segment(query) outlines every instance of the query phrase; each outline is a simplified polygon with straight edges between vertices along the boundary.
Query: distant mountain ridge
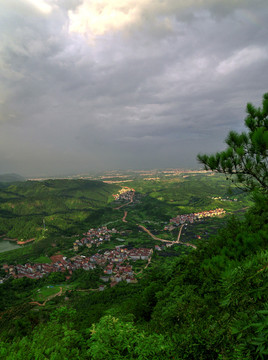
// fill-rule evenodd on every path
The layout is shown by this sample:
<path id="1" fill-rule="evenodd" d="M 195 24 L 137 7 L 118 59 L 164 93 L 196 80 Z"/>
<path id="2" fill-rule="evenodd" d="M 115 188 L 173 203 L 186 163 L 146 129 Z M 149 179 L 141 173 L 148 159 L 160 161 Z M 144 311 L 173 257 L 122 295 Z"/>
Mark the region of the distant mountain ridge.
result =
<path id="1" fill-rule="evenodd" d="M 4 174 L 0 175 L 0 182 L 12 182 L 25 181 L 26 179 L 20 175 L 18 174 Z"/>

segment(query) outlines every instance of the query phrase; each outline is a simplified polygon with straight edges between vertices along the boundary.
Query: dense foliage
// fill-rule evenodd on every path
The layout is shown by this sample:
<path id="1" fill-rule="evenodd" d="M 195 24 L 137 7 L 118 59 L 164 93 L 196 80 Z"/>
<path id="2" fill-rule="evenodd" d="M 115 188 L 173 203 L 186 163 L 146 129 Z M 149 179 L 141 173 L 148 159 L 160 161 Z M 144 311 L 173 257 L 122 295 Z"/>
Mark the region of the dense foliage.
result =
<path id="1" fill-rule="evenodd" d="M 247 189 L 252 190 L 257 187 L 268 193 L 268 164 L 267 160 L 268 156 L 268 93 L 263 95 L 263 104 L 262 108 L 255 108 L 250 102 L 247 106 L 247 111 L 248 115 L 245 120 L 245 125 L 248 130 L 248 134 L 244 132 L 240 134 L 233 131 L 230 132 L 226 140 L 228 146 L 227 150 L 210 156 L 206 155 L 198 155 L 198 159 L 203 165 L 204 163 L 206 169 L 211 169 L 231 176 L 234 175 L 238 183 L 244 185 Z"/>

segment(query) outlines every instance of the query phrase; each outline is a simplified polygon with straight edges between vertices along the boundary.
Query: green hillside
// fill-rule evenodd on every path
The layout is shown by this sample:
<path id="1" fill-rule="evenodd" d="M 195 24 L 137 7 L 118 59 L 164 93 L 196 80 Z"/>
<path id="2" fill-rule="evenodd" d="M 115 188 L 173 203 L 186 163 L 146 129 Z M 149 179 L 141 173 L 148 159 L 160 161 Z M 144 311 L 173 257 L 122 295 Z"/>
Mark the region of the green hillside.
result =
<path id="1" fill-rule="evenodd" d="M 20 175 L 16 174 L 1 174 L 0 177 L 0 183 L 6 183 L 15 182 L 20 182 L 25 181 L 25 178 Z M 0 186 L 2 185 L 3 186 L 2 184 Z"/>
<path id="2" fill-rule="evenodd" d="M 97 181 L 75 180 L 47 180 L 45 181 L 30 181 L 13 184 L 7 187 L 0 188 L 0 234 L 4 234 L 10 238 L 28 239 L 34 237 L 42 237 L 44 228 L 50 233 L 55 233 L 74 234 L 83 230 L 83 222 L 89 215 L 92 211 L 106 206 L 112 199 L 112 194 L 117 191 L 118 186 L 107 184 Z"/>

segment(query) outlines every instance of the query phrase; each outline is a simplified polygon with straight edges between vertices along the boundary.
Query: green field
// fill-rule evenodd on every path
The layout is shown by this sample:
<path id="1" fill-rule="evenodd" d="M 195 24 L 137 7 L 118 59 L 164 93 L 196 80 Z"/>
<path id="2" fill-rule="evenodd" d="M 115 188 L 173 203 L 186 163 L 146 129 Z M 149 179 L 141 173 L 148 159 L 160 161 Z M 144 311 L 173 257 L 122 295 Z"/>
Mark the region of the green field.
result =
<path id="1" fill-rule="evenodd" d="M 34 293 L 33 294 L 32 300 L 35 301 L 39 301 L 43 302 L 43 301 L 47 300 L 47 298 L 59 292 L 61 287 L 60 285 L 46 285 L 39 289 L 36 289 Z"/>

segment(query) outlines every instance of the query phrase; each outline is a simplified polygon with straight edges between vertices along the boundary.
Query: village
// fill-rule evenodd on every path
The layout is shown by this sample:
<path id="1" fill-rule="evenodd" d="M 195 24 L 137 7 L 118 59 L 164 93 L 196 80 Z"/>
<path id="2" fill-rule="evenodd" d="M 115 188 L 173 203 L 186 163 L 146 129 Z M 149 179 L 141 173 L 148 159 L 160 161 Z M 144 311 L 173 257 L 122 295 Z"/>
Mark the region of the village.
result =
<path id="1" fill-rule="evenodd" d="M 114 194 L 113 196 L 115 201 L 129 201 L 127 202 L 133 201 L 134 193 L 135 195 L 135 190 L 127 187 L 123 187 L 119 192 L 118 194 Z"/>
<path id="2" fill-rule="evenodd" d="M 77 240 L 73 243 L 73 247 L 74 251 L 78 251 L 78 247 L 81 246 L 85 246 L 89 248 L 91 248 L 93 244 L 97 247 L 102 243 L 105 241 L 110 241 L 111 237 L 111 234 L 115 234 L 119 232 L 115 229 L 110 230 L 105 226 L 95 229 L 91 229 L 86 232 L 88 233 L 83 233 L 84 237 L 82 239 L 78 240 Z"/>
<path id="3" fill-rule="evenodd" d="M 32 279 L 39 279 L 53 272 L 61 272 L 66 273 L 66 280 L 70 279 L 73 272 L 78 269 L 82 269 L 87 271 L 96 269 L 98 267 L 103 268 L 103 275 L 100 276 L 100 280 L 106 283 L 110 282 L 111 288 L 121 281 L 125 281 L 128 283 L 136 283 L 137 281 L 133 268 L 129 261 L 136 261 L 138 260 L 149 261 L 154 250 L 147 248 L 135 248 L 129 249 L 125 248 L 121 245 L 112 250 L 106 250 L 103 254 L 97 253 L 89 257 L 82 255 L 77 255 L 69 259 L 61 255 L 55 255 L 50 258 L 52 262 L 51 264 L 43 264 L 39 263 L 33 264 L 27 263 L 24 265 L 10 265 L 4 264 L 2 268 L 6 273 L 6 278 L 13 277 L 17 279 L 24 277 Z M 103 286 L 100 286 L 100 290 L 103 290 Z"/>
<path id="4" fill-rule="evenodd" d="M 129 283 L 136 283 L 137 281 L 133 267 L 129 262 L 139 260 L 148 261 L 147 266 L 150 262 L 153 253 L 153 249 L 147 248 L 128 248 L 123 245 L 120 245 L 111 250 L 102 250 L 90 256 L 81 255 L 76 255 L 70 258 L 58 254 L 50 257 L 51 263 L 39 263 L 31 264 L 31 263 L 12 265 L 3 264 L 3 269 L 7 275 L 1 279 L 1 283 L 10 277 L 17 279 L 25 277 L 32 279 L 39 279 L 53 272 L 60 272 L 65 273 L 66 280 L 69 280 L 74 270 L 82 269 L 86 271 L 93 270 L 99 267 L 103 269 L 103 273 L 100 277 L 101 282 L 109 284 L 112 287 L 122 281 Z M 116 228 L 108 229 L 106 225 L 96 228 L 92 228 L 85 232 L 81 238 L 73 243 L 73 251 L 78 252 L 79 247 L 88 247 L 86 248 L 98 247 L 105 242 L 110 242 L 112 235 L 120 233 Z M 217 216 L 221 215 L 225 213 L 225 209 L 219 209 L 187 214 L 179 215 L 174 218 L 170 219 L 170 224 L 165 226 L 165 230 L 173 230 L 177 226 L 182 225 L 188 222 L 192 223 L 203 218 Z M 119 194 L 114 195 L 115 200 L 120 200 L 132 202 L 135 194 L 135 190 L 125 187 L 120 190 Z M 155 245 L 155 251 L 161 251 L 162 249 L 159 245 Z M 107 285 L 100 285 L 99 290 L 102 291 Z M 149 231 L 142 226 L 139 226 L 152 236 Z M 157 241 L 162 239 L 155 238 Z M 196 245 L 189 244 L 194 247 Z"/>
<path id="5" fill-rule="evenodd" d="M 225 210 L 221 208 L 217 208 L 219 209 L 213 210 L 205 211 L 197 213 L 194 213 L 179 215 L 174 218 L 170 219 L 170 224 L 166 226 L 165 226 L 164 230 L 170 230 L 170 231 L 174 229 L 174 225 L 177 226 L 187 223 L 187 222 L 192 223 L 195 221 L 205 218 L 210 217 L 219 216 L 225 214 Z"/>
<path id="6" fill-rule="evenodd" d="M 73 272 L 78 269 L 82 269 L 87 271 L 96 269 L 98 267 L 103 268 L 103 273 L 100 277 L 100 280 L 113 286 L 122 281 L 129 283 L 133 283 L 137 282 L 133 268 L 129 261 L 138 261 L 136 260 L 150 261 L 154 249 L 144 248 L 133 248 L 129 249 L 121 245 L 111 250 L 107 250 L 102 253 L 100 251 L 91 256 L 77 255 L 69 259 L 61 255 L 55 255 L 50 257 L 51 263 L 43 263 L 10 265 L 4 264 L 2 268 L 6 273 L 6 277 L 1 279 L 1 283 L 11 276 L 17 279 L 24 277 L 32 279 L 39 279 L 46 275 L 55 272 L 61 272 L 66 273 L 66 281 L 70 278 Z M 110 241 L 112 235 L 119 233 L 115 228 L 109 229 L 105 226 L 103 226 L 95 229 L 93 227 L 83 234 L 83 237 L 73 243 L 73 251 L 78 252 L 79 248 L 85 246 L 90 249 L 92 246 L 99 247 L 102 243 Z M 177 226 L 182 225 L 188 222 L 192 223 L 203 218 L 217 216 L 221 215 L 225 213 L 225 209 L 219 209 L 180 215 L 174 218 L 170 219 L 170 224 L 165 226 L 164 230 L 173 230 Z M 134 192 L 128 188 L 123 188 L 121 193 L 115 198 L 127 200 L 133 199 Z M 155 245 L 155 250 L 160 251 L 162 250 L 159 245 Z M 100 289 L 104 288 L 101 285 Z"/>
<path id="7" fill-rule="evenodd" d="M 232 199 L 227 196 L 226 198 L 223 198 L 220 196 L 216 197 L 211 197 L 211 199 L 216 200 L 225 201 L 236 202 L 239 200 L 236 198 Z"/>

